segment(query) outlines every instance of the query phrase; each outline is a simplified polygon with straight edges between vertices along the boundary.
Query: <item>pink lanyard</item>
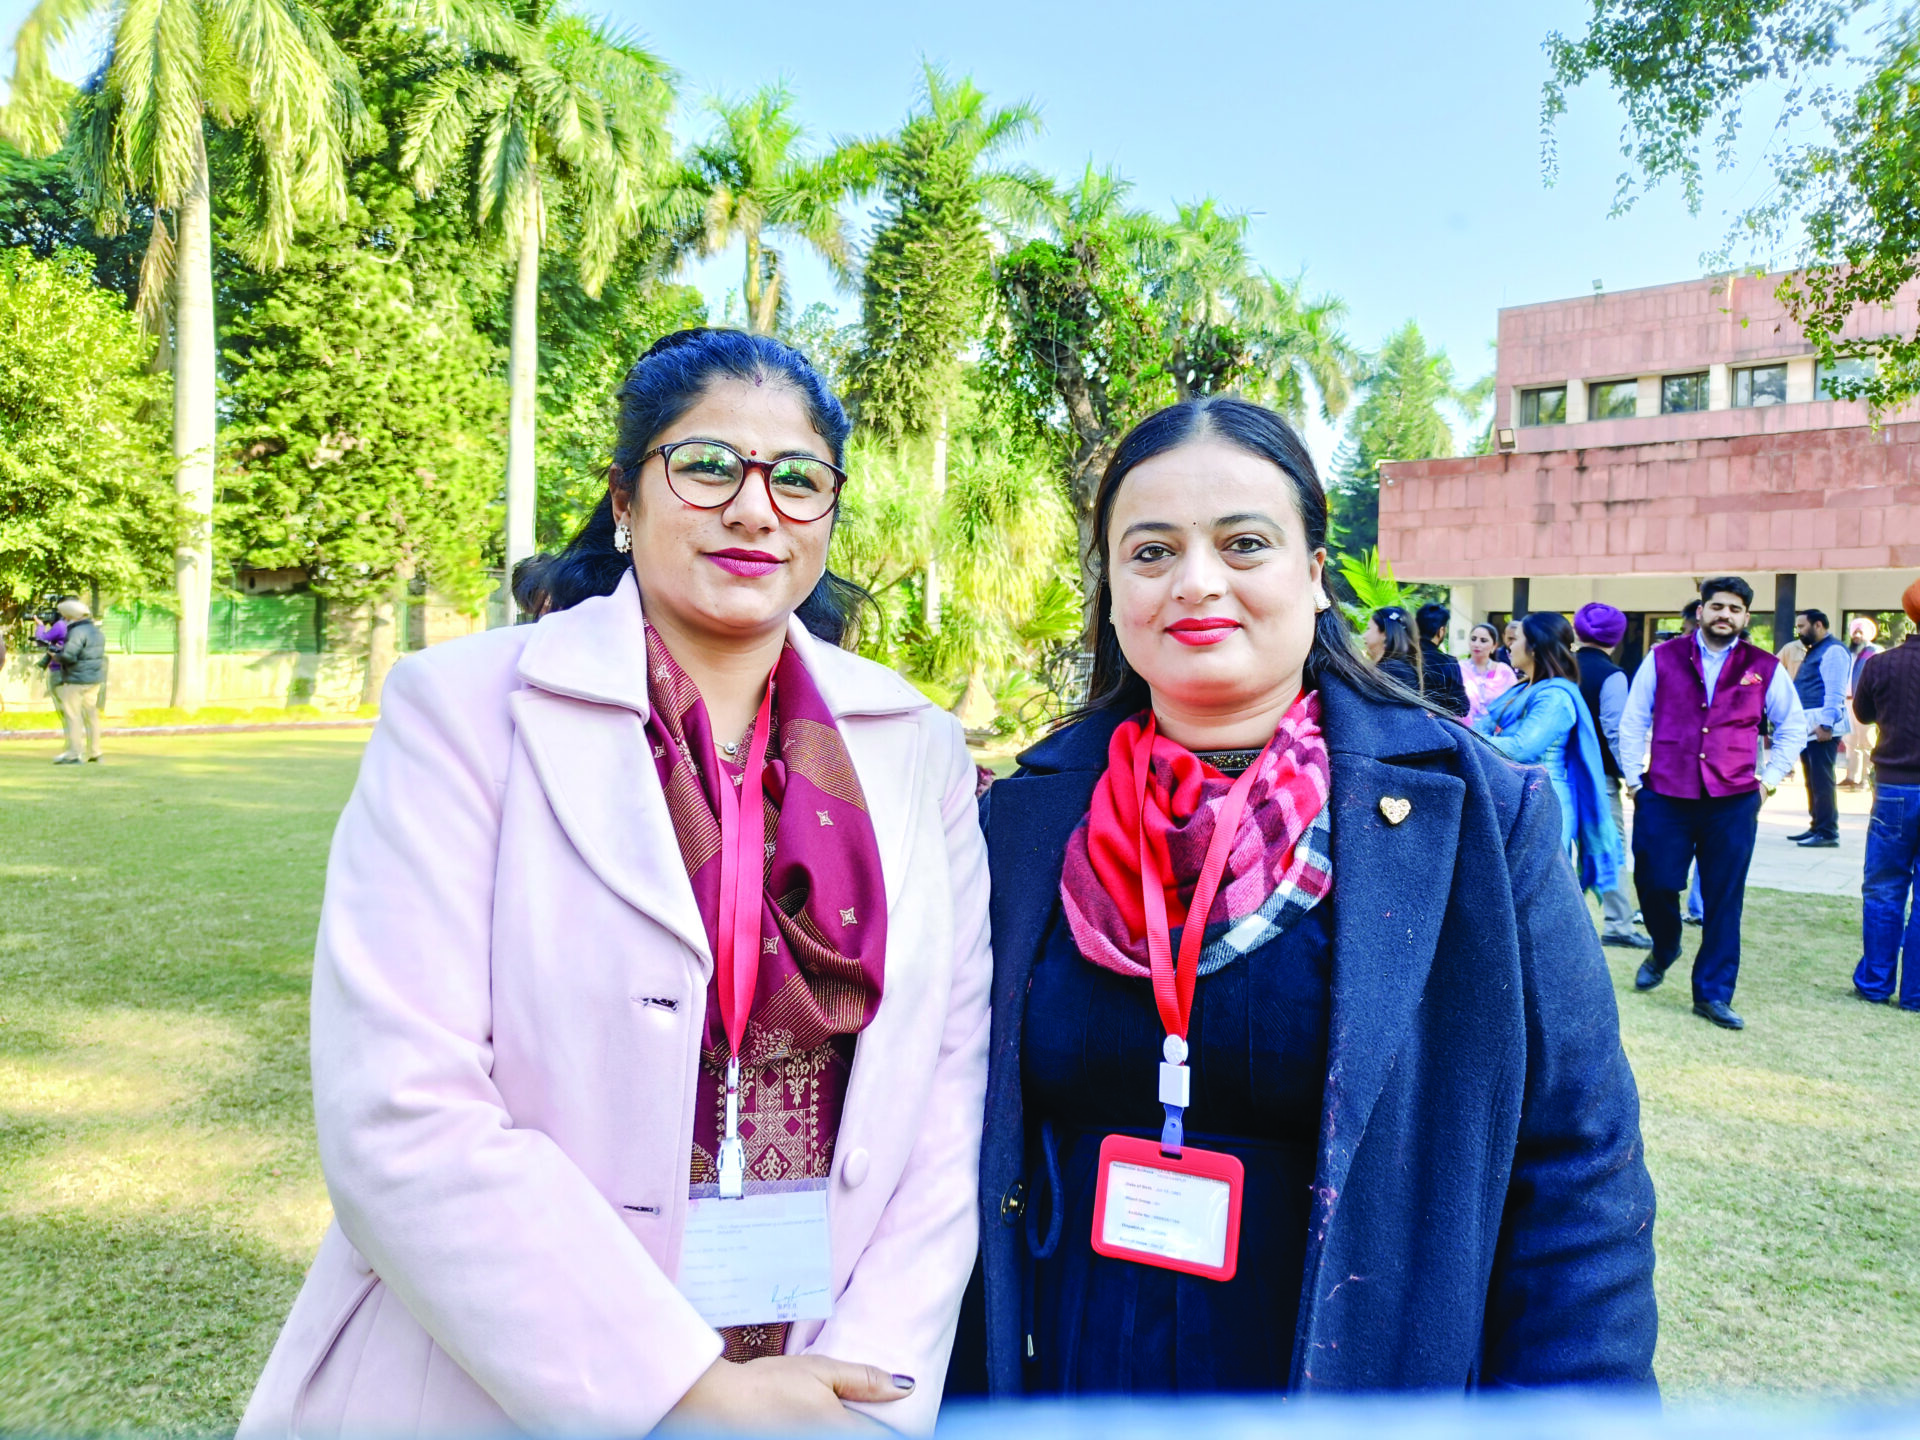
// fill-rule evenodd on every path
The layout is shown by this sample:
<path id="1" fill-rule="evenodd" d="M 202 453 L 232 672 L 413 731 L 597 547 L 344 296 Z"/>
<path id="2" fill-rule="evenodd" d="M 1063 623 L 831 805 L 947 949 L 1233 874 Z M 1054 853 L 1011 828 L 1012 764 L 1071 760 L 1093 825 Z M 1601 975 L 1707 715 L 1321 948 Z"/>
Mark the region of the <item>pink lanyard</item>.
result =
<path id="1" fill-rule="evenodd" d="M 725 1130 L 718 1159 L 720 1196 L 728 1199 L 743 1195 L 744 1149 L 738 1133 L 739 1058 L 756 990 L 759 965 L 759 933 L 764 883 L 764 813 L 762 790 L 773 693 L 771 678 L 755 721 L 747 761 L 737 789 L 720 764 L 709 733 L 709 765 L 720 795 L 721 867 L 716 962 L 721 1013 L 729 1048 L 726 1082 Z"/>
<path id="2" fill-rule="evenodd" d="M 1188 1035 L 1199 957 L 1207 922 L 1258 767 L 1258 759 L 1236 779 L 1219 811 L 1181 937 L 1177 966 L 1172 955 L 1164 887 L 1174 879 L 1150 846 L 1147 801 L 1153 748 L 1157 735 L 1156 719 L 1150 712 L 1133 757 L 1137 806 L 1139 860 L 1152 984 L 1156 1006 L 1167 1034 L 1160 1071 L 1160 1097 L 1167 1110 L 1161 1149 L 1178 1156 L 1183 1144 L 1183 1113 L 1189 1100 L 1189 1076 L 1185 1067 Z"/>

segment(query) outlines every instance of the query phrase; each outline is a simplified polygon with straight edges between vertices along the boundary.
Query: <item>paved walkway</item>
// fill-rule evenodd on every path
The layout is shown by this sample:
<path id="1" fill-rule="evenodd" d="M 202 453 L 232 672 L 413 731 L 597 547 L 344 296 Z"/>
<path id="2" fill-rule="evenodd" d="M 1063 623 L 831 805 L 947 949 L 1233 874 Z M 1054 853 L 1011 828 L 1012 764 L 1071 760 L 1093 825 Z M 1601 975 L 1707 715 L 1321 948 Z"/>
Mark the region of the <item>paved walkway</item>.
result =
<path id="1" fill-rule="evenodd" d="M 1837 849 L 1804 850 L 1785 838 L 1807 828 L 1808 809 L 1804 789 L 1797 773 L 1765 805 L 1760 815 L 1755 851 L 1748 878 L 1749 887 L 1857 897 L 1860 892 L 1871 791 L 1839 791 L 1840 845 Z"/>

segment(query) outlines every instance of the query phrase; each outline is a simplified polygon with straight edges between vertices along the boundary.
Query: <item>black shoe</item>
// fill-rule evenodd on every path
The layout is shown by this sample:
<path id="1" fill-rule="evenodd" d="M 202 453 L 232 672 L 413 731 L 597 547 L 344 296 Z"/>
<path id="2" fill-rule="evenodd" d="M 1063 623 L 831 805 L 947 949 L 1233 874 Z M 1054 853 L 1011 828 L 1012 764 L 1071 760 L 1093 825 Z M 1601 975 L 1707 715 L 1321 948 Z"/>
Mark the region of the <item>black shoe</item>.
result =
<path id="1" fill-rule="evenodd" d="M 1856 984 L 1853 984 L 1852 991 L 1854 998 L 1865 1003 L 1883 1005 L 1890 1003 L 1892 997 L 1875 997 L 1869 994 Z"/>
<path id="2" fill-rule="evenodd" d="M 1689 914 L 1683 916 L 1683 925 L 1699 928 L 1703 926 L 1704 922 L 1703 917 L 1697 918 Z"/>
<path id="3" fill-rule="evenodd" d="M 1640 965 L 1635 980 L 1635 989 L 1645 991 L 1658 987 L 1664 980 L 1666 971 L 1673 962 L 1671 960 L 1663 962 L 1651 958 Z"/>
<path id="4" fill-rule="evenodd" d="M 1614 935 L 1602 935 L 1602 944 L 1608 946 L 1641 950 L 1650 950 L 1654 947 L 1651 939 L 1636 933 Z"/>
<path id="5" fill-rule="evenodd" d="M 1837 837 L 1831 837 L 1814 835 L 1796 842 L 1800 848 L 1838 848 L 1840 843 Z"/>
<path id="6" fill-rule="evenodd" d="M 1811 828 L 1786 837 L 1789 843 L 1798 843 L 1812 837 L 1815 833 Z"/>
<path id="7" fill-rule="evenodd" d="M 1744 1021 L 1730 1007 L 1726 1002 L 1718 1001 L 1696 1002 L 1693 1007 L 1694 1013 L 1723 1028 L 1734 1030 L 1744 1030 Z"/>

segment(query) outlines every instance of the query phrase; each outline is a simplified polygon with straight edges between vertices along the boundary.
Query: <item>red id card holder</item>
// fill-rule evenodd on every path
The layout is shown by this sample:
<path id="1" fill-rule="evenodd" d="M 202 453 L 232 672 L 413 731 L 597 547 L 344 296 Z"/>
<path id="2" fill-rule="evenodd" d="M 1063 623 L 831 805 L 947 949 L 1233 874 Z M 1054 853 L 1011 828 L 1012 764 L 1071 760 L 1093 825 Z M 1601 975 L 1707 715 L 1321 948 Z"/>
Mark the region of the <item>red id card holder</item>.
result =
<path id="1" fill-rule="evenodd" d="M 1100 1148 L 1092 1246 L 1102 1255 L 1223 1281 L 1233 1279 L 1236 1269 L 1244 1174 L 1242 1163 L 1232 1156 L 1185 1147 L 1178 1158 L 1164 1154 L 1158 1141 L 1122 1135 L 1108 1135 Z"/>

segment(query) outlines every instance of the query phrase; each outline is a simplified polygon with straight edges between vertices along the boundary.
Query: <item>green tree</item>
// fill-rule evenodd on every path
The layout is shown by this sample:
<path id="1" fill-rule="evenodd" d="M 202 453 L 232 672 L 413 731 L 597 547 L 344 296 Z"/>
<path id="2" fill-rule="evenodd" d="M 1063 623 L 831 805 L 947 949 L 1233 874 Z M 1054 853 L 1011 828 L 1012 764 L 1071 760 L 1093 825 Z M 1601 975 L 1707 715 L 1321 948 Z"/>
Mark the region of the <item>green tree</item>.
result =
<path id="1" fill-rule="evenodd" d="M 91 585 L 124 597 L 149 596 L 168 587 L 181 523 L 169 475 L 164 417 L 168 380 L 147 368 L 153 345 L 119 296 L 93 283 L 94 258 L 85 251 L 65 247 L 44 260 L 21 247 L 0 250 L 0 623 L 14 623 L 28 606 L 52 592 L 86 593 Z"/>
<path id="2" fill-rule="evenodd" d="M 1416 323 L 1410 320 L 1386 340 L 1362 375 L 1346 438 L 1336 455 L 1330 497 L 1335 529 L 1334 546 L 1344 554 L 1356 554 L 1378 546 L 1378 467 L 1382 462 L 1453 455 L 1455 436 L 1443 410 L 1471 403 L 1473 392 L 1456 384 L 1452 362 L 1443 350 L 1430 350 Z"/>
<path id="3" fill-rule="evenodd" d="M 866 256 L 862 288 L 861 348 L 855 358 L 853 379 L 861 422 L 891 437 L 931 435 L 931 494 L 936 505 L 945 494 L 952 406 L 959 386 L 961 354 L 979 338 L 991 293 L 989 222 L 1038 215 L 1049 191 L 1045 181 L 1031 170 L 998 168 L 991 163 L 1039 129 L 1039 112 L 1029 101 L 996 109 L 970 79 L 952 80 L 938 66 L 923 62 L 922 90 L 915 108 L 897 135 L 866 147 L 883 192 L 884 209 Z M 928 569 L 924 596 L 927 624 L 937 628 L 941 611 L 938 567 Z"/>
<path id="4" fill-rule="evenodd" d="M 189 518 L 175 560 L 179 623 L 173 685 L 173 705 L 190 710 L 204 703 L 208 614 L 212 583 L 216 402 L 212 208 L 207 122 L 244 138 L 234 211 L 246 219 L 239 246 L 259 266 L 282 263 L 302 212 L 338 210 L 345 161 L 364 128 L 355 74 L 315 10 L 296 0 L 39 0 L 16 37 L 12 96 L 1 129 L 22 151 L 46 156 L 67 143 L 95 230 L 107 235 L 126 229 L 136 211 L 151 211 L 151 227 L 141 284 L 141 313 L 156 330 L 171 326 L 176 487 Z M 76 94 L 53 74 L 52 59 L 60 47 L 97 27 L 107 31 L 106 56 L 90 83 Z"/>
<path id="5" fill-rule="evenodd" d="M 477 222 L 502 238 L 515 257 L 509 368 L 511 393 L 506 474 L 505 560 L 509 571 L 535 548 L 539 309 L 542 249 L 555 212 L 564 212 L 564 233 L 573 245 L 581 285 L 589 297 L 598 293 L 622 247 L 646 223 L 665 175 L 668 152 L 664 121 L 672 100 L 669 70 L 658 58 L 625 35 L 544 0 L 412 0 L 405 14 L 424 32 L 445 37 L 444 50 L 421 70 L 402 161 L 426 195 L 456 172 L 470 183 Z"/>
<path id="6" fill-rule="evenodd" d="M 1768 151 L 1775 184 L 1767 196 L 1738 217 L 1728 248 L 1751 243 L 1764 255 L 1789 242 L 1797 224 L 1802 271 L 1783 280 L 1778 295 L 1823 360 L 1858 357 L 1878 362 L 1872 378 L 1835 387 L 1889 409 L 1920 392 L 1920 331 L 1842 341 L 1843 325 L 1864 305 L 1889 305 L 1900 287 L 1920 273 L 1920 208 L 1914 204 L 1914 176 L 1920 169 L 1920 11 L 1907 4 L 1868 5 L 1867 0 L 1594 0 L 1585 30 L 1574 38 L 1553 31 L 1545 43 L 1552 69 L 1543 91 L 1544 163 L 1550 182 L 1557 163 L 1554 128 L 1573 88 L 1598 75 L 1612 85 L 1628 112 L 1621 147 L 1630 167 L 1621 177 L 1614 209 L 1626 209 L 1644 188 L 1675 180 L 1696 214 L 1703 200 L 1705 170 L 1733 166 L 1741 136 L 1751 131 L 1756 86 L 1779 91 L 1779 112 Z M 1847 30 L 1871 9 L 1881 17 L 1867 29 L 1867 53 L 1848 61 Z"/>
<path id="7" fill-rule="evenodd" d="M 739 101 L 714 96 L 707 105 L 716 123 L 712 133 L 692 149 L 670 203 L 674 214 L 692 217 L 691 242 L 702 255 L 718 254 L 739 237 L 745 246 L 741 298 L 749 328 L 759 333 L 774 334 L 786 296 L 784 256 L 768 242 L 771 237 L 789 237 L 812 248 L 839 274 L 846 275 L 849 253 L 840 202 L 871 181 L 871 165 L 857 148 L 813 157 L 802 149 L 806 131 L 793 114 L 794 98 L 783 83 L 774 83 Z"/>
<path id="8" fill-rule="evenodd" d="M 1055 199 L 1049 234 L 1028 241 L 998 259 L 995 270 L 998 321 L 988 368 L 993 392 L 1022 430 L 1057 445 L 1074 509 L 1084 532 L 1098 478 L 1121 435 L 1132 423 L 1175 398 L 1176 388 L 1165 359 L 1161 321 L 1137 260 L 1139 247 L 1157 234 L 1158 221 L 1126 204 L 1131 185 L 1115 173 L 1088 167 L 1078 181 Z"/>
<path id="9" fill-rule="evenodd" d="M 305 568 L 314 590 L 343 612 L 367 607 L 365 703 L 374 703 L 397 651 L 399 599 L 416 580 L 454 602 L 476 603 L 490 585 L 483 560 L 498 522 L 496 498 L 508 399 L 499 372 L 500 347 L 475 327 L 473 310 L 493 308 L 500 294 L 496 245 L 479 234 L 457 200 L 420 197 L 403 171 L 399 130 L 407 95 L 394 81 L 411 48 L 341 17 L 367 73 L 378 142 L 348 173 L 348 208 L 339 223 L 307 228 L 282 270 L 233 279 L 227 332 L 229 464 L 219 517 L 222 547 L 241 565 Z"/>

